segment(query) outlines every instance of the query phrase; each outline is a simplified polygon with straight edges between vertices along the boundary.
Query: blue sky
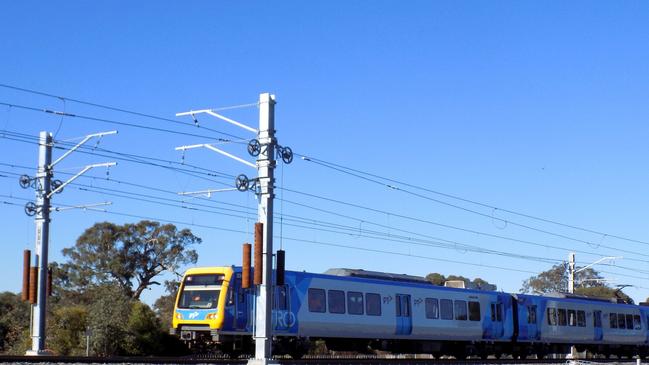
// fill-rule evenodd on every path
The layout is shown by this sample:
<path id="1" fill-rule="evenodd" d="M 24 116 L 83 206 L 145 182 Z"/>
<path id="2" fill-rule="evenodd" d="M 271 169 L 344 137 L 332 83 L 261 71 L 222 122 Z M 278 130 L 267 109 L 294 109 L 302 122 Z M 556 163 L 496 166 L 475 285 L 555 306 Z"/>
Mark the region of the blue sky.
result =
<path id="1" fill-rule="evenodd" d="M 647 244 L 615 239 L 612 234 L 649 242 L 646 226 L 649 113 L 649 4 L 641 2 L 431 2 L 427 1 L 289 2 L 57 2 L 8 2 L 0 15 L 0 83 L 172 118 L 177 111 L 253 103 L 263 91 L 277 94 L 276 123 L 278 140 L 295 152 L 483 203 L 606 233 L 594 235 L 419 191 L 424 195 L 480 212 L 482 216 L 382 186 L 298 159 L 291 165 L 278 168 L 278 194 L 277 211 L 322 225 L 322 221 L 348 226 L 346 235 L 276 223 L 276 233 L 303 240 L 276 239 L 287 251 L 287 268 L 320 272 L 332 267 L 349 267 L 422 275 L 433 272 L 483 278 L 508 291 L 517 291 L 524 279 L 551 266 L 546 262 L 367 238 L 369 230 L 410 237 L 431 236 L 496 251 L 565 261 L 569 250 L 578 250 L 577 261 L 586 264 L 604 256 L 624 256 L 615 267 L 598 266 L 615 283 L 637 285 L 626 290 L 638 301 L 649 296 Z M 180 162 L 182 157 L 173 147 L 211 140 L 53 115 L 0 105 L 0 129 L 35 135 L 41 130 L 58 131 L 56 139 L 67 140 L 95 132 L 118 129 L 120 134 L 102 139 L 101 148 Z M 77 204 L 113 201 L 108 210 L 249 232 L 255 217 L 255 196 L 234 192 L 217 194 L 203 204 L 249 210 L 244 219 L 130 200 L 71 188 L 55 198 L 54 204 Z M 0 290 L 19 291 L 22 249 L 33 248 L 34 224 L 19 206 L 1 204 L 4 254 L 0 258 Z M 215 137 L 206 131 L 0 87 L 0 102 L 49 109 Z M 175 192 L 225 187 L 231 180 L 206 181 L 175 171 L 119 161 L 108 177 Z M 61 249 L 71 246 L 80 233 L 97 221 L 131 222 L 137 219 L 87 211 L 54 212 L 51 233 L 51 259 L 61 261 Z M 240 243 L 252 240 L 249 234 L 185 225 L 202 238 L 199 265 L 227 265 L 240 263 Z M 185 154 L 185 162 L 230 175 L 255 172 L 207 150 L 193 150 Z M 0 142 L 0 162 L 36 167 L 36 146 L 3 138 Z M 34 192 L 20 189 L 14 176 L 0 171 L 0 194 L 32 199 Z M 74 173 L 87 164 L 111 159 L 76 153 L 60 164 L 60 172 Z M 179 197 L 85 177 L 84 184 L 174 199 Z M 564 249 L 542 247 L 445 228 L 420 221 L 424 220 Z M 201 117 L 200 125 L 247 138 L 254 137 L 218 120 Z M 256 107 L 222 112 L 253 127 L 258 123 Z M 384 211 L 379 213 L 312 198 L 294 191 L 318 195 Z M 321 245 L 325 243 L 401 253 L 397 255 Z M 222 148 L 245 157 L 243 144 L 227 144 Z M 144 295 L 149 303 L 162 293 L 157 287 Z M 511 224 L 518 223 L 564 236 L 549 235 Z M 34 174 L 28 170 L 0 166 L 1 171 Z M 307 207 L 333 211 L 353 218 L 344 218 Z M 104 168 L 87 175 L 105 179 Z M 478 265 L 500 266 L 525 272 L 496 269 Z M 23 205 L 18 199 L 0 198 Z"/>

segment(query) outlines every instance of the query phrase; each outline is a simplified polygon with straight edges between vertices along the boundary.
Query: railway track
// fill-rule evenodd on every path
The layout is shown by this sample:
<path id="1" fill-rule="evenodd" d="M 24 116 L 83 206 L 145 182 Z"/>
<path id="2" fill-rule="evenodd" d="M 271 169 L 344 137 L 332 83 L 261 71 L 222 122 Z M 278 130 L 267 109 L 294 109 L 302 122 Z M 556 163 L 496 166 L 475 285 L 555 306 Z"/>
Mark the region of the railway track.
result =
<path id="1" fill-rule="evenodd" d="M 389 357 L 322 357 L 306 358 L 298 360 L 278 358 L 274 361 L 282 365 L 307 365 L 311 364 L 322 365 L 371 365 L 375 364 L 382 365 L 394 364 L 399 365 L 421 365 L 425 364 L 442 365 L 461 365 L 500 364 L 507 365 L 522 364 L 526 365 L 539 364 L 566 364 L 571 362 L 565 359 L 471 359 L 463 360 L 447 359 L 417 358 L 401 356 L 393 356 Z M 247 364 L 248 359 L 231 359 L 203 357 L 95 357 L 63 356 L 0 356 L 0 363 L 29 364 L 72 364 L 76 363 L 87 364 L 206 364 L 239 365 Z M 577 360 L 572 363 L 578 365 L 619 364 L 637 364 L 637 359 L 600 359 Z"/>

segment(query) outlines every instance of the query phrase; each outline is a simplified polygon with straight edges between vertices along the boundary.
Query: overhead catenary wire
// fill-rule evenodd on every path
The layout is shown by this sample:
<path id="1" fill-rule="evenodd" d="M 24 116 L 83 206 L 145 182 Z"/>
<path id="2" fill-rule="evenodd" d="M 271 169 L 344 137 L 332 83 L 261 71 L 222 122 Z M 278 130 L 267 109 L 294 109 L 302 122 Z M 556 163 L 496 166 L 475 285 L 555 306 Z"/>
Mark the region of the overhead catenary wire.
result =
<path id="1" fill-rule="evenodd" d="M 133 115 L 176 124 L 186 126 L 186 127 L 197 128 L 220 134 L 225 134 L 218 130 L 190 123 L 186 123 L 178 120 L 159 116 L 147 113 L 140 112 L 93 102 L 86 101 L 69 97 L 56 95 L 41 91 L 5 84 L 0 84 L 0 87 L 9 89 L 58 99 L 64 102 L 68 101 L 80 104 L 94 107 Z M 246 108 L 258 106 L 258 102 L 251 103 L 214 108 L 213 111 L 219 111 Z M 231 135 L 229 135 L 240 140 L 242 138 Z"/>
<path id="2" fill-rule="evenodd" d="M 352 176 L 374 183 L 382 185 L 390 189 L 401 191 L 405 193 L 458 209 L 489 218 L 493 218 L 493 216 L 480 212 L 436 199 L 401 188 L 395 185 L 387 184 L 375 179 L 378 179 L 412 188 L 460 201 L 530 219 L 563 227 L 635 243 L 649 245 L 649 242 L 645 241 L 577 226 L 508 209 L 507 209 L 446 193 L 398 180 L 386 177 L 312 157 L 295 153 L 296 155 L 301 156 L 303 160 Z M 524 228 L 534 230 L 541 233 L 555 235 L 565 239 L 576 240 L 588 243 L 588 242 L 571 237 L 536 228 L 506 219 L 500 218 L 496 219 Z"/>

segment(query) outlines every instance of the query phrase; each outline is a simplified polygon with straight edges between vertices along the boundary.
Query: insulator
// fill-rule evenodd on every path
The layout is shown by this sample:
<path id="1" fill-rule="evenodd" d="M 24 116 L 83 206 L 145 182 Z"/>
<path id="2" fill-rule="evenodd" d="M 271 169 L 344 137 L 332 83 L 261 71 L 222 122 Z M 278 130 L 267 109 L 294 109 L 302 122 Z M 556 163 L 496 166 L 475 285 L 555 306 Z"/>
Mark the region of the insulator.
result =
<path id="1" fill-rule="evenodd" d="M 29 300 L 30 276 L 30 272 L 31 250 L 24 250 L 23 259 L 23 276 L 22 289 L 21 298 L 24 302 Z"/>
<path id="2" fill-rule="evenodd" d="M 254 250 L 254 285 L 261 285 L 263 281 L 263 223 L 255 223 Z"/>
<path id="3" fill-rule="evenodd" d="M 32 304 L 37 304 L 38 274 L 38 267 L 36 266 L 30 268 L 29 291 L 29 302 Z"/>
<path id="4" fill-rule="evenodd" d="M 283 286 L 285 283 L 285 251 L 283 250 L 278 250 L 277 253 L 276 260 L 277 258 L 276 267 L 276 285 L 279 286 Z"/>
<path id="5" fill-rule="evenodd" d="M 48 267 L 47 276 L 47 297 L 52 296 L 53 274 L 53 269 Z"/>
<path id="6" fill-rule="evenodd" d="M 246 289 L 251 287 L 251 275 L 250 277 L 251 271 L 251 249 L 252 247 L 250 243 L 244 243 L 243 245 L 242 280 L 242 288 Z"/>

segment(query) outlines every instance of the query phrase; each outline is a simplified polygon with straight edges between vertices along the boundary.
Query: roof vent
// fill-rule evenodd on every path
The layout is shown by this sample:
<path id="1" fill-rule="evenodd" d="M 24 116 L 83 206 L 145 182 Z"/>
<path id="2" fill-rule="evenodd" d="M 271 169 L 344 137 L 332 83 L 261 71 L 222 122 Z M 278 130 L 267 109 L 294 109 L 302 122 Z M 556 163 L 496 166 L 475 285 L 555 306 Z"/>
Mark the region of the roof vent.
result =
<path id="1" fill-rule="evenodd" d="M 462 280 L 449 280 L 444 283 L 444 286 L 447 287 L 457 288 L 466 289 L 465 282 Z"/>

